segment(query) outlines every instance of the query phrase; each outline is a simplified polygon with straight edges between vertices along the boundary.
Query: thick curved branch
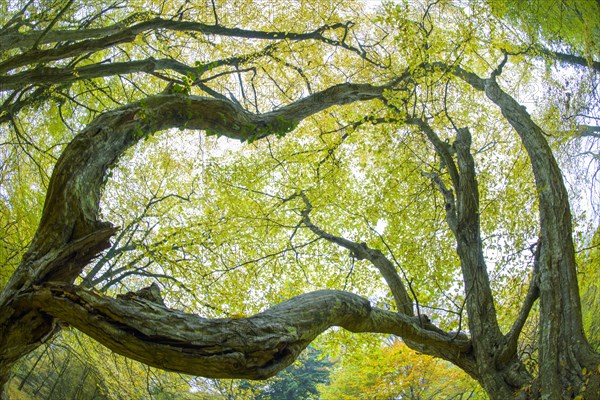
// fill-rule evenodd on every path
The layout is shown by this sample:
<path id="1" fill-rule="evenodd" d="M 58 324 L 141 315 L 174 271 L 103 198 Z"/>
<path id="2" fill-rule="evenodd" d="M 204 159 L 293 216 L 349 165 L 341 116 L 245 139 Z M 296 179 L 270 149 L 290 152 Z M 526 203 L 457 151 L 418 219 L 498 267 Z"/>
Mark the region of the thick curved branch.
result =
<path id="1" fill-rule="evenodd" d="M 145 136 L 161 130 L 177 127 L 198 130 L 205 130 L 240 140 L 254 140 L 271 135 L 282 135 L 291 130 L 303 119 L 335 104 L 341 105 L 357 101 L 381 98 L 386 86 L 376 86 L 365 84 L 340 84 L 268 113 L 260 115 L 249 113 L 229 100 L 174 94 L 152 96 L 100 115 L 69 144 L 58 161 L 50 182 L 40 226 L 31 246 L 33 252 L 44 254 L 53 246 L 60 246 L 72 239 L 87 234 L 95 229 L 100 191 L 107 170 L 126 149 Z"/>
<path id="2" fill-rule="evenodd" d="M 12 365 L 21 357 L 48 339 L 55 330 L 54 319 L 32 304 L 16 301 L 24 293 L 35 293 L 34 284 L 50 279 L 71 283 L 96 253 L 109 246 L 109 237 L 115 232 L 111 225 L 98 221 L 98 209 L 101 189 L 108 170 L 125 150 L 147 135 L 164 129 L 176 127 L 213 131 L 239 140 L 250 140 L 274 134 L 283 134 L 293 128 L 297 122 L 334 104 L 345 104 L 355 101 L 381 98 L 385 86 L 341 84 L 264 115 L 251 114 L 230 101 L 178 94 L 153 96 L 101 114 L 69 143 L 56 164 L 50 181 L 39 227 L 23 260 L 3 290 L 0 299 L 0 387 Z"/>
<path id="3" fill-rule="evenodd" d="M 83 264 L 83 267 L 104 250 L 110 247 L 109 238 L 114 235 L 117 229 L 109 224 L 98 225 L 98 229 L 78 239 L 72 241 L 62 246 L 53 248 L 43 256 L 25 264 L 27 268 L 20 268 L 16 270 L 0 295 L 0 305 L 5 304 L 21 288 L 47 281 L 64 281 L 73 280 L 80 272 Z"/>
<path id="4" fill-rule="evenodd" d="M 470 341 L 463 338 L 455 339 L 453 334 L 442 334 L 421 328 L 418 318 L 373 308 L 367 300 L 349 292 L 326 290 L 304 294 L 288 300 L 254 316 L 238 319 L 207 319 L 167 308 L 155 302 L 141 298 L 115 299 L 69 285 L 47 284 L 21 296 L 16 300 L 41 309 L 52 316 L 73 326 L 120 354 L 159 368 L 212 378 L 239 378 L 262 379 L 272 376 L 290 364 L 311 341 L 329 327 L 340 326 L 352 332 L 374 332 L 394 334 L 445 349 L 463 355 L 470 350 Z"/>

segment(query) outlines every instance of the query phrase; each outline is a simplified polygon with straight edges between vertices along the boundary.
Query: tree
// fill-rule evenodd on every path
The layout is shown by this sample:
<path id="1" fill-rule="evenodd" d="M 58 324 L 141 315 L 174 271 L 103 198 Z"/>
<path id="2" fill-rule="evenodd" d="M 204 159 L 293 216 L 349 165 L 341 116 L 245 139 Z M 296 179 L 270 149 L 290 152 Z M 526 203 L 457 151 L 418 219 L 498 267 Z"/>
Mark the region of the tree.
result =
<path id="1" fill-rule="evenodd" d="M 600 391 L 600 358 L 584 334 L 569 193 L 553 149 L 568 151 L 561 143 L 596 139 L 577 135 L 583 125 L 597 131 L 597 107 L 580 99 L 593 98 L 598 79 L 594 65 L 563 60 L 581 72 L 569 79 L 579 99 L 568 103 L 568 120 L 561 119 L 561 108 L 540 100 L 539 109 L 529 110 L 517 101 L 518 89 L 543 79 L 543 88 L 560 89 L 560 74 L 542 70 L 533 55 L 506 47 L 506 42 L 520 45 L 521 27 L 501 23 L 484 9 L 466 8 L 446 1 L 385 4 L 374 17 L 363 3 L 268 3 L 237 1 L 235 7 L 216 0 L 208 4 L 51 1 L 3 2 L 0 67 L 2 158 L 3 291 L 0 297 L 0 385 L 4 385 L 15 362 L 53 337 L 67 323 L 118 353 L 158 368 L 214 378 L 266 379 L 291 364 L 315 338 L 334 325 L 350 331 L 398 335 L 412 349 L 451 362 L 478 381 L 491 398 L 565 398 Z M 176 128 L 187 134 L 205 131 L 205 140 L 225 137 L 243 142 L 240 153 L 205 167 L 197 190 L 164 189 L 152 168 L 144 184 L 128 186 L 133 193 L 152 188 L 141 204 L 167 201 L 157 214 L 140 211 L 146 230 L 128 223 L 125 236 L 103 217 L 135 195 L 110 199 L 110 188 L 141 176 L 134 158 L 145 140 L 155 146 L 155 133 Z M 175 309 L 172 296 L 189 283 L 219 292 L 220 305 L 208 301 L 207 318 Z M 134 275 L 178 282 L 167 291 L 133 282 L 130 292 L 114 298 L 109 290 Z M 519 350 L 525 326 L 537 317 L 536 366 L 526 366 Z M 220 290 L 212 276 L 231 275 Z M 93 263 L 104 250 L 113 264 Z M 199 304 L 212 295 L 192 291 Z M 129 162 L 114 178 L 119 160 Z M 175 138 L 169 149 L 185 146 Z M 177 199 L 194 204 L 187 210 Z M 514 283 L 525 280 L 530 284 L 521 288 Z M 520 298 L 517 310 L 508 305 Z"/>
<path id="2" fill-rule="evenodd" d="M 245 382 L 239 386 L 244 387 L 258 389 L 258 394 L 252 398 L 259 399 L 312 399 L 317 398 L 318 392 L 317 385 L 328 383 L 332 363 L 322 356 L 321 352 L 309 346 L 296 362 L 284 370 L 274 379 L 262 385 L 250 384 L 249 382 Z"/>
<path id="3" fill-rule="evenodd" d="M 58 399 L 70 398 L 74 399 L 97 398 L 109 398 L 102 395 L 105 390 L 104 386 L 93 366 L 71 349 L 58 342 L 48 346 L 43 346 L 29 355 L 32 357 L 26 357 L 18 364 L 15 375 L 16 379 L 11 380 L 12 386 L 12 395 L 9 388 L 9 398 L 35 398 Z"/>

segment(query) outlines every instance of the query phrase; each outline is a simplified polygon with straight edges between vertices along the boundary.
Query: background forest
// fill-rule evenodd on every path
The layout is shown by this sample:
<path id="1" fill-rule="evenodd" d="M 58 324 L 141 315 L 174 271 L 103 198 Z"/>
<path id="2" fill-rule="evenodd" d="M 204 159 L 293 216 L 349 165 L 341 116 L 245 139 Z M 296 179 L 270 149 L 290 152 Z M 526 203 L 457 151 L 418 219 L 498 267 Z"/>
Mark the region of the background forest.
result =
<path id="1" fill-rule="evenodd" d="M 277 1 L 263 0 L 148 1 L 0 0 L 0 289 L 0 380 L 9 399 L 357 399 L 450 399 L 501 398 L 508 392 L 520 398 L 594 398 L 600 391 L 600 7 L 598 0 Z M 168 318 L 196 327 L 184 314 L 227 323 L 242 344 L 206 343 Z M 217 360 L 208 367 L 183 367 L 175 355 L 162 356 L 163 346 Z M 239 373 L 217 358 L 233 352 L 245 355 Z M 97 148 L 83 141 L 95 137 L 104 140 Z"/>

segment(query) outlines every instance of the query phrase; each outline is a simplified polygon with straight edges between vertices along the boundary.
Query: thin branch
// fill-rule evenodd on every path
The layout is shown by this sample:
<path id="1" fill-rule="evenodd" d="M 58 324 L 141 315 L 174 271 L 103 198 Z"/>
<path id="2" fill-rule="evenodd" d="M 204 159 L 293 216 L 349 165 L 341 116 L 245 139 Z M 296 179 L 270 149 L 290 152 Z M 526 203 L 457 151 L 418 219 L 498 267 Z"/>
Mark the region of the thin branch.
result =
<path id="1" fill-rule="evenodd" d="M 457 190 L 459 186 L 459 171 L 452 157 L 455 152 L 454 148 L 448 143 L 442 141 L 429 124 L 428 122 L 421 118 L 417 117 L 406 118 L 406 123 L 417 126 L 426 136 L 433 146 L 436 152 L 443 161 L 448 170 L 454 189 Z"/>
<path id="2" fill-rule="evenodd" d="M 499 357 L 500 360 L 508 360 L 514 356 L 517 351 L 518 341 L 523 328 L 528 317 L 535 302 L 540 297 L 539 282 L 539 266 L 542 242 L 542 238 L 539 238 L 535 249 L 533 267 L 529 285 L 529 288 L 520 310 L 509 332 L 505 335 L 506 341 L 504 348 Z"/>
<path id="3" fill-rule="evenodd" d="M 412 306 L 412 302 L 393 264 L 378 250 L 369 248 L 365 243 L 357 243 L 344 238 L 339 237 L 324 231 L 312 223 L 309 216 L 312 209 L 312 205 L 306 195 L 302 191 L 293 197 L 299 197 L 303 200 L 305 207 L 301 213 L 303 224 L 315 234 L 330 242 L 350 250 L 354 258 L 361 260 L 367 259 L 377 268 L 385 280 L 394 298 L 397 307 L 399 311 L 410 316 L 415 315 Z"/>
<path id="4" fill-rule="evenodd" d="M 212 8 L 213 13 L 215 21 L 215 25 L 219 26 L 219 21 L 217 12 L 214 0 L 211 0 Z"/>
<path id="5" fill-rule="evenodd" d="M 445 200 L 446 220 L 450 229 L 454 234 L 456 236 L 458 228 L 458 221 L 455 198 L 452 190 L 449 190 L 441 179 L 438 174 L 432 173 L 427 173 L 423 172 L 422 175 L 426 177 L 431 179 L 438 189 L 442 194 Z"/>
<path id="6" fill-rule="evenodd" d="M 67 3 L 55 17 L 48 25 L 37 39 L 32 46 L 32 49 L 36 49 L 43 37 L 47 35 L 48 33 L 52 28 L 60 19 L 64 14 L 70 7 L 73 4 L 74 0 L 69 0 Z"/>

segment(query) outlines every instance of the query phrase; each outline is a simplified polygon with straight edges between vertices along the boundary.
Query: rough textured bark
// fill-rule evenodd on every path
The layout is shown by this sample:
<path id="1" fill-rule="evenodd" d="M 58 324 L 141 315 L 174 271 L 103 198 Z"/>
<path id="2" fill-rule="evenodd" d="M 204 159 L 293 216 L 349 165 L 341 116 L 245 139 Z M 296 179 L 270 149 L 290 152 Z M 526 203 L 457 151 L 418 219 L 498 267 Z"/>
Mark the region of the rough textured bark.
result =
<path id="1" fill-rule="evenodd" d="M 352 332 L 377 332 L 394 334 L 462 353 L 470 349 L 470 340 L 422 328 L 418 318 L 373 308 L 367 300 L 348 292 L 328 290 L 309 293 L 298 296 L 251 317 L 236 319 L 207 319 L 167 308 L 157 302 L 135 297 L 130 299 L 110 298 L 94 292 L 66 284 L 46 284 L 16 297 L 15 301 L 26 307 L 34 307 L 70 324 L 118 353 L 156 367 L 191 374 L 217 378 L 238 378 L 263 379 L 273 375 L 293 362 L 302 350 L 317 336 L 331 326 L 340 326 Z"/>
<path id="2" fill-rule="evenodd" d="M 285 39 L 293 41 L 316 40 L 335 45 L 342 43 L 324 36 L 324 32 L 337 29 L 347 29 L 352 26 L 351 22 L 323 26 L 311 32 L 260 31 L 206 24 L 193 21 L 182 21 L 156 17 L 127 27 L 127 20 L 113 25 L 101 28 L 65 30 L 39 31 L 32 31 L 23 33 L 13 32 L 4 33 L 1 37 L 0 50 L 19 48 L 31 48 L 35 43 L 40 44 L 81 41 L 77 43 L 63 46 L 58 49 L 38 50 L 37 57 L 29 57 L 29 62 L 23 58 L 11 58 L 12 61 L 0 64 L 0 72 L 6 68 L 2 65 L 9 65 L 13 68 L 32 62 L 49 61 L 107 48 L 119 43 L 133 41 L 138 34 L 149 31 L 166 30 L 185 32 L 192 32 L 250 39 L 273 40 L 280 40 Z M 143 15 L 132 15 L 130 23 L 137 19 L 146 19 Z M 14 60 L 23 60 L 18 62 Z M 30 54 L 34 52 L 26 52 Z"/>
<path id="3" fill-rule="evenodd" d="M 416 317 L 421 327 L 429 331 L 436 332 L 445 337 L 449 335 L 460 342 L 467 340 L 468 336 L 462 332 L 445 332 L 432 323 L 427 315 L 421 314 L 418 305 L 411 298 L 393 262 L 380 251 L 369 247 L 366 243 L 358 243 L 330 233 L 325 231 L 313 223 L 310 218 L 312 205 L 304 193 L 298 193 L 285 201 L 288 201 L 296 197 L 303 198 L 304 208 L 301 213 L 302 223 L 317 236 L 339 246 L 350 250 L 355 258 L 359 260 L 368 260 L 379 272 L 384 279 L 395 301 L 399 313 L 410 319 L 415 318 L 415 311 L 413 306 L 416 305 Z M 477 369 L 476 359 L 472 357 L 470 347 L 468 353 L 454 351 L 451 347 L 438 345 L 429 341 L 425 341 L 420 338 L 408 336 L 402 336 L 405 343 L 413 350 L 446 360 L 461 368 L 475 378 L 479 380 L 479 373 Z"/>
<path id="4" fill-rule="evenodd" d="M 413 119 L 405 122 L 419 126 L 448 167 L 452 186 L 449 190 L 438 176 L 431 176 L 446 200 L 447 221 L 455 237 L 463 274 L 471 338 L 437 328 L 412 308 L 412 301 L 393 264 L 379 251 L 331 234 L 313 224 L 309 217 L 310 205 L 307 201 L 301 222 L 316 235 L 352 251 L 359 258 L 369 260 L 386 279 L 400 312 L 394 313 L 372 308 L 366 300 L 347 292 L 323 291 L 301 295 L 250 318 L 210 320 L 172 310 L 154 302 L 136 297 L 113 299 L 71 285 L 84 267 L 107 246 L 116 228 L 98 220 L 99 193 L 108 170 L 125 150 L 145 136 L 174 127 L 202 130 L 240 140 L 255 140 L 271 135 L 284 135 L 305 118 L 331 106 L 384 98 L 384 91 L 411 77 L 407 74 L 385 85 L 340 84 L 263 115 L 252 114 L 227 99 L 168 94 L 153 96 L 101 114 L 68 145 L 54 168 L 39 228 L 23 261 L 0 296 L 0 385 L 4 383 L 14 362 L 54 335 L 57 320 L 63 320 L 120 353 L 160 368 L 213 377 L 265 378 L 290 364 L 312 339 L 330 326 L 340 326 L 355 332 L 392 333 L 403 337 L 414 347 L 454 362 L 480 382 L 492 398 L 505 399 L 534 382 L 517 358 L 516 344 L 525 320 L 538 296 L 541 300 L 541 397 L 551 399 L 572 394 L 562 390 L 569 385 L 577 389 L 582 384 L 581 367 L 596 370 L 600 357 L 592 351 L 583 335 L 567 194 L 556 162 L 541 130 L 522 107 L 499 87 L 494 77 L 483 79 L 458 67 L 435 64 L 488 95 L 519 134 L 529 154 L 540 194 L 541 244 L 529 294 L 511 330 L 505 336 L 500 332 L 483 254 L 479 222 L 479 198 L 474 162 L 470 150 L 470 131 L 466 128 L 457 129 L 455 156 L 424 121 Z M 63 81 L 132 72 L 121 68 L 149 69 L 168 68 L 184 73 L 190 68 L 171 60 L 146 60 L 131 63 L 89 66 L 78 70 L 92 75 L 78 77 L 68 71 L 43 70 L 39 79 L 48 79 L 48 72 L 67 73 Z M 131 33 L 119 27 L 99 33 L 94 30 L 84 31 L 93 49 L 111 44 L 99 42 L 112 34 L 111 40 L 131 40 Z M 36 71 L 12 74 L 11 89 L 36 81 Z M 4 62 L 4 70 L 33 60 L 25 56 Z M 153 21 L 165 29 L 183 29 L 176 21 Z M 47 61 L 59 55 L 55 50 L 32 53 Z M 49 33 L 22 39 L 39 43 L 53 39 Z M 275 39 L 279 33 L 253 33 L 263 39 Z M 249 34 L 235 29 L 228 31 L 232 36 Z M 302 40 L 288 33 L 288 40 Z M 75 45 L 64 50 L 77 52 Z M 13 40 L 9 46 L 21 47 Z"/>

